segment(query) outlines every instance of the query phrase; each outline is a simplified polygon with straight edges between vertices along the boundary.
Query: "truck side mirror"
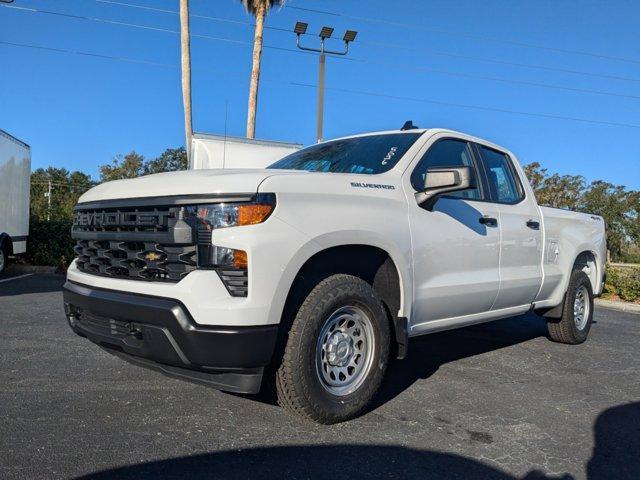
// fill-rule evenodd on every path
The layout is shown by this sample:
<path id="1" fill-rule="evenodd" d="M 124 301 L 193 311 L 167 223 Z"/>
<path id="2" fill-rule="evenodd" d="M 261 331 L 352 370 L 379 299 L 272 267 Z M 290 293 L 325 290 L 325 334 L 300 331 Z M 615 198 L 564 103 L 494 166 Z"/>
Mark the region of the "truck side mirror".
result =
<path id="1" fill-rule="evenodd" d="M 465 190 L 473 187 L 472 175 L 470 167 L 466 166 L 460 166 L 456 167 L 431 167 L 427 169 L 426 174 L 425 182 L 423 190 L 415 194 L 416 200 L 420 206 L 428 210 L 432 209 L 438 197 L 448 193 Z"/>

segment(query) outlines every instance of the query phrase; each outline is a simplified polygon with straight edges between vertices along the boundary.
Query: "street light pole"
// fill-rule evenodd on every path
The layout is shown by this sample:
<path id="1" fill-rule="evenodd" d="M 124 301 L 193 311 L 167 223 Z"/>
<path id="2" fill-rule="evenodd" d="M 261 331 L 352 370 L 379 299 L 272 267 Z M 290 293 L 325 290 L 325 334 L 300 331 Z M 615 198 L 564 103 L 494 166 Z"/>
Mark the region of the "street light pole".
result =
<path id="1" fill-rule="evenodd" d="M 294 32 L 297 37 L 296 44 L 299 49 L 307 51 L 318 52 L 319 56 L 318 87 L 317 120 L 317 129 L 316 134 L 318 143 L 322 142 L 323 138 L 324 96 L 325 72 L 326 54 L 341 55 L 345 55 L 348 53 L 349 43 L 355 40 L 357 31 L 347 30 L 343 38 L 345 46 L 344 51 L 333 51 L 325 49 L 325 40 L 332 36 L 334 28 L 323 26 L 319 35 L 321 40 L 319 49 L 301 45 L 300 40 L 301 35 L 306 34 L 308 24 L 303 22 L 297 22 L 294 28 Z"/>
<path id="2" fill-rule="evenodd" d="M 324 98 L 324 90 L 325 68 L 325 57 L 324 48 L 320 54 L 319 59 L 318 93 L 317 116 L 317 132 L 316 134 L 318 143 L 322 142 L 323 138 L 323 120 Z M 324 47 L 324 40 L 322 43 Z"/>

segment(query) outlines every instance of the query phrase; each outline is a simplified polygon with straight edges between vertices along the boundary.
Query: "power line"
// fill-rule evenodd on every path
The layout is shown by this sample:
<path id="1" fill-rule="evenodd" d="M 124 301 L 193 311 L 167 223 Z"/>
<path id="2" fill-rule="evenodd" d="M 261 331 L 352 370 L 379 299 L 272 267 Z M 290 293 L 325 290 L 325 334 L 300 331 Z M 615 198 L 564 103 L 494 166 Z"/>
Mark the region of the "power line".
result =
<path id="1" fill-rule="evenodd" d="M 383 93 L 334 87 L 326 87 L 326 89 L 338 92 L 384 98 L 407 101 L 411 101 L 453 107 L 486 111 L 533 117 L 570 121 L 592 124 L 640 129 L 640 125 L 618 122 L 604 121 L 584 118 L 534 112 L 530 112 L 469 104 L 440 101 L 426 98 L 403 96 Z M 22 47 L 87 56 L 95 56 L 101 58 L 120 61 L 125 61 L 153 65 L 154 62 L 141 61 L 133 59 L 121 57 L 112 57 L 100 55 L 96 55 L 89 52 L 81 52 L 56 48 L 45 47 L 29 44 L 21 44 L 10 42 L 0 41 L 0 44 Z M 317 85 L 300 82 L 292 82 L 264 79 L 264 80 L 270 83 L 309 88 L 317 88 Z M 171 66 L 175 68 L 179 68 L 176 64 Z"/>
<path id="2" fill-rule="evenodd" d="M 95 2 L 132 8 L 176 15 L 180 15 L 177 10 L 165 9 L 161 8 L 123 2 L 112 0 L 94 0 Z M 191 13 L 188 15 L 192 18 L 196 18 L 234 24 L 255 27 L 255 23 L 221 17 L 218 17 Z M 290 33 L 292 29 L 264 25 L 265 30 L 266 29 Z"/>
<path id="3" fill-rule="evenodd" d="M 353 61 L 374 64 L 391 67 L 395 67 L 428 72 L 444 75 L 498 82 L 537 87 L 551 89 L 569 91 L 579 93 L 592 94 L 640 100 L 640 96 L 627 94 L 620 94 L 611 92 L 573 87 L 568 87 L 524 80 L 509 79 L 505 78 L 473 74 L 467 74 L 463 72 L 457 72 L 421 66 L 417 65 L 393 63 L 367 59 L 352 58 Z"/>
<path id="4" fill-rule="evenodd" d="M 426 48 L 384 43 L 359 40 L 358 44 L 368 45 L 376 47 L 407 50 L 422 53 L 428 53 L 433 55 L 470 60 L 494 64 L 527 68 L 536 70 L 551 71 L 589 77 L 611 80 L 634 82 L 640 82 L 640 78 L 636 78 L 617 75 L 596 73 L 558 67 L 509 61 L 492 58 L 474 56 L 470 55 L 439 51 Z"/>
<path id="5" fill-rule="evenodd" d="M 435 104 L 439 105 L 479 110 L 528 116 L 580 122 L 585 123 L 621 127 L 636 128 L 640 129 L 640 125 L 617 122 L 604 121 L 559 115 L 530 112 L 467 104 L 448 102 L 416 97 L 401 96 L 381 93 L 355 90 L 336 87 L 326 87 L 327 90 L 332 90 L 340 92 L 378 97 L 393 99 Z M 317 88 L 316 85 L 304 83 L 291 82 L 291 84 L 304 87 L 310 87 Z"/>
<path id="6" fill-rule="evenodd" d="M 636 64 L 640 64 L 640 60 L 636 59 L 608 55 L 580 50 L 567 49 L 536 44 L 475 34 L 460 32 L 452 33 L 448 31 L 431 27 L 425 27 L 421 25 L 399 22 L 376 18 L 357 16 L 340 13 L 294 6 L 287 4 L 285 8 L 311 12 L 370 23 L 384 24 L 392 26 L 430 32 L 445 36 L 457 38 L 463 37 L 471 39 L 500 43 L 529 48 L 590 57 L 611 60 Z"/>
<path id="7" fill-rule="evenodd" d="M 66 183 L 51 182 L 44 180 L 45 181 L 31 180 L 29 183 L 39 185 L 49 185 L 58 187 L 79 188 L 91 188 L 96 185 L 92 180 L 87 183 L 76 183 L 72 182 Z"/>
<path id="8" fill-rule="evenodd" d="M 368 59 L 348 58 L 340 58 L 348 60 L 363 63 L 427 72 L 456 77 L 521 85 L 586 94 L 591 94 L 640 100 L 640 96 L 574 87 L 568 87 L 537 82 L 465 73 L 416 65 L 386 62 Z M 110 20 L 101 18 L 76 15 L 26 7 L 6 6 L 8 8 L 12 8 L 33 13 L 40 13 L 66 17 L 82 20 L 162 32 L 164 33 L 179 34 L 180 31 L 164 28 Z M 251 45 L 251 42 L 201 34 L 191 34 L 192 38 L 197 38 L 243 45 Z M 309 52 L 299 52 L 293 49 L 268 45 L 263 45 L 263 48 L 289 52 L 313 54 Z"/>
<path id="9" fill-rule="evenodd" d="M 616 75 L 596 73 L 564 68 L 502 60 L 454 53 L 422 48 L 379 42 L 375 42 L 356 40 L 358 44 L 366 45 L 383 48 L 398 49 L 418 52 L 423 54 L 428 53 L 434 55 L 478 61 L 487 63 L 511 66 L 547 71 L 554 71 L 576 75 L 622 81 L 640 82 L 640 78 L 635 78 Z M 107 4 L 177 15 L 180 13 L 173 10 L 147 6 L 112 0 L 93 0 L 99 3 Z M 255 23 L 225 18 L 190 13 L 190 17 L 245 26 L 255 26 Z M 263 28 L 277 31 L 291 33 L 292 29 L 266 25 Z M 312 9 L 305 9 L 301 7 L 294 7 L 299 9 L 314 12 Z"/>
<path id="10" fill-rule="evenodd" d="M 180 34 L 179 30 L 174 30 L 166 28 L 119 21 L 111 20 L 98 17 L 94 17 L 71 14 L 35 8 L 0 4 L 0 7 L 8 8 L 31 13 L 37 13 L 94 22 L 98 23 L 135 28 L 163 33 Z M 202 34 L 196 34 L 192 33 L 191 37 L 242 45 L 252 45 L 252 42 Z M 298 52 L 298 50 L 290 48 L 263 45 L 263 48 L 284 51 L 288 51 L 298 53 L 310 53 L 306 52 Z"/>
<path id="11" fill-rule="evenodd" d="M 141 64 L 153 66 L 164 67 L 177 68 L 176 65 L 160 63 L 158 62 L 134 59 L 120 56 L 114 56 L 82 51 L 63 49 L 52 47 L 4 41 L 0 41 L 0 44 L 25 48 L 35 49 L 61 53 L 66 53 L 105 59 L 122 61 L 124 62 Z"/>

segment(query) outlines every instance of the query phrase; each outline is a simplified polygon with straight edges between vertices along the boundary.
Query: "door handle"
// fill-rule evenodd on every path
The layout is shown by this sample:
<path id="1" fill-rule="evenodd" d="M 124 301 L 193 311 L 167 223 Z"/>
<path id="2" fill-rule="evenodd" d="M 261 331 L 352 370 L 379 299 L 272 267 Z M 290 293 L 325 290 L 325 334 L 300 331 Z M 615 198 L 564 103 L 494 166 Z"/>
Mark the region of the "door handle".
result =
<path id="1" fill-rule="evenodd" d="M 479 220 L 480 223 L 484 225 L 493 226 L 497 226 L 497 219 L 492 217 L 486 216 L 482 216 Z"/>
<path id="2" fill-rule="evenodd" d="M 526 226 L 532 229 L 537 230 L 540 228 L 540 223 L 537 221 L 531 220 L 531 219 L 526 222 Z"/>

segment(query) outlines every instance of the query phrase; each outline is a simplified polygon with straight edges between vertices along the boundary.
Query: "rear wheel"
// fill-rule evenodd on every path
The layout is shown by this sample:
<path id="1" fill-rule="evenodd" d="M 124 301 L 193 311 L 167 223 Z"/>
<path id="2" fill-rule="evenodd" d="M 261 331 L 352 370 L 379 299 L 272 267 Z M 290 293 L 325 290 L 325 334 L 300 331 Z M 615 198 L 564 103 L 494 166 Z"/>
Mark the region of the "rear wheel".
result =
<path id="1" fill-rule="evenodd" d="M 3 273 L 8 265 L 8 256 L 6 250 L 4 242 L 3 244 L 0 244 L 0 275 Z"/>
<path id="2" fill-rule="evenodd" d="M 305 299 L 296 316 L 289 332 L 282 361 L 276 375 L 276 385 L 279 403 L 285 408 L 307 419 L 326 424 L 341 422 L 355 417 L 364 412 L 381 384 L 388 361 L 390 332 L 387 317 L 381 302 L 369 284 L 357 277 L 341 274 L 329 277 L 318 284 Z"/>
<path id="3" fill-rule="evenodd" d="M 547 321 L 548 331 L 550 338 L 555 341 L 568 344 L 578 344 L 582 343 L 587 339 L 589 331 L 591 327 L 593 316 L 593 293 L 590 280 L 586 274 L 580 270 L 574 270 L 571 275 L 568 289 L 565 298 L 562 316 L 560 319 Z"/>

